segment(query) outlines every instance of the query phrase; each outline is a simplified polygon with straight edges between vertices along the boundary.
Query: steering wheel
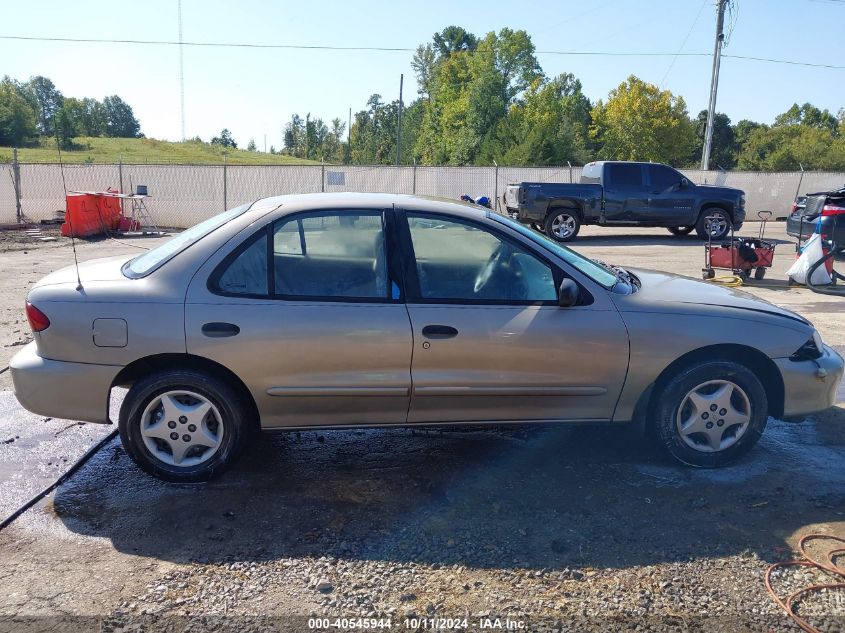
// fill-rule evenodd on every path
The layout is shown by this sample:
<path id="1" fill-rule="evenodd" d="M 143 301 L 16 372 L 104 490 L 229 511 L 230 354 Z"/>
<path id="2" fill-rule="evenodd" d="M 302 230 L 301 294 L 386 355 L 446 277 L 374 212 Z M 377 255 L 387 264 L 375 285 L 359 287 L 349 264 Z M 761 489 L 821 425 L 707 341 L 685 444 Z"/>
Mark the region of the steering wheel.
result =
<path id="1" fill-rule="evenodd" d="M 475 294 L 479 294 L 485 288 L 492 278 L 494 272 L 497 268 L 506 264 L 514 251 L 504 243 L 501 243 L 491 255 L 484 267 L 479 273 L 475 280 L 473 290 Z"/>

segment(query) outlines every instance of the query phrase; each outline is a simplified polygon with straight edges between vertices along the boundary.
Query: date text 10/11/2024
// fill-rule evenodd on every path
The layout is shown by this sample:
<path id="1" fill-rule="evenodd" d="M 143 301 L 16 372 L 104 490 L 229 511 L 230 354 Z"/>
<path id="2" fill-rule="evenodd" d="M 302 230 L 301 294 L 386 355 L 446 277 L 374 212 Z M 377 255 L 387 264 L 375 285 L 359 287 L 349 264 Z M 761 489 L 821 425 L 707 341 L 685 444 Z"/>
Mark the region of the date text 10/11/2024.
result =
<path id="1" fill-rule="evenodd" d="M 414 631 L 423 630 L 443 631 L 448 630 L 487 630 L 518 631 L 527 630 L 525 621 L 508 618 L 486 617 L 479 617 L 475 619 L 465 618 L 422 618 L 410 617 L 397 622 L 387 618 L 308 618 L 308 628 L 314 630 L 390 630 L 394 628 Z"/>

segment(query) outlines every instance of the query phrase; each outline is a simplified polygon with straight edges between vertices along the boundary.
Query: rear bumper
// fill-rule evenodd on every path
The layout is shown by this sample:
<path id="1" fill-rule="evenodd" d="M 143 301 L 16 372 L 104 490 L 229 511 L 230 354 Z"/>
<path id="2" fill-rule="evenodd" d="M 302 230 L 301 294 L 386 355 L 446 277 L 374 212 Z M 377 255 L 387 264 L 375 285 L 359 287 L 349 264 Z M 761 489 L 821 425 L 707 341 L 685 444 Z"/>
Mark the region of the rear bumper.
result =
<path id="1" fill-rule="evenodd" d="M 112 382 L 120 370 L 120 366 L 77 363 L 44 359 L 37 354 L 36 344 L 31 342 L 15 355 L 9 364 L 16 397 L 24 408 L 38 415 L 97 423 L 109 423 L 108 411 L 109 397 Z"/>
<path id="2" fill-rule="evenodd" d="M 817 225 L 817 221 L 807 221 L 801 222 L 800 218 L 794 218 L 791 216 L 787 218 L 786 225 L 786 231 L 788 235 L 805 240 L 809 239 L 816 231 Z"/>
<path id="3" fill-rule="evenodd" d="M 778 359 L 774 361 L 781 372 L 784 383 L 784 417 L 792 417 L 801 416 L 822 411 L 836 404 L 837 389 L 843 377 L 843 359 L 836 351 L 825 345 L 823 356 L 815 361 L 792 361 L 786 358 Z"/>

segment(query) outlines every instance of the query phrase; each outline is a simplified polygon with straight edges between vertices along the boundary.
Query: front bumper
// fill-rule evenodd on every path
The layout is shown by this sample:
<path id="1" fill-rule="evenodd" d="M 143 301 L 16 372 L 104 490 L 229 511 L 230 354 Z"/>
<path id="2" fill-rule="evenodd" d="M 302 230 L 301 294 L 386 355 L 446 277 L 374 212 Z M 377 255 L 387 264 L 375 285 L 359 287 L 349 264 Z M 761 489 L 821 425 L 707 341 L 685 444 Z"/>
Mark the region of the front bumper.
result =
<path id="1" fill-rule="evenodd" d="M 825 345 L 822 356 L 814 361 L 792 361 L 787 358 L 775 359 L 784 381 L 784 417 L 796 417 L 822 411 L 836 404 L 837 389 L 842 378 L 845 361 L 835 350 Z"/>
<path id="2" fill-rule="evenodd" d="M 109 397 L 112 382 L 122 368 L 118 366 L 68 362 L 45 359 L 38 355 L 35 342 L 31 342 L 15 355 L 9 364 L 16 397 L 24 408 L 38 415 L 65 419 L 99 423 L 109 423 L 108 411 Z"/>

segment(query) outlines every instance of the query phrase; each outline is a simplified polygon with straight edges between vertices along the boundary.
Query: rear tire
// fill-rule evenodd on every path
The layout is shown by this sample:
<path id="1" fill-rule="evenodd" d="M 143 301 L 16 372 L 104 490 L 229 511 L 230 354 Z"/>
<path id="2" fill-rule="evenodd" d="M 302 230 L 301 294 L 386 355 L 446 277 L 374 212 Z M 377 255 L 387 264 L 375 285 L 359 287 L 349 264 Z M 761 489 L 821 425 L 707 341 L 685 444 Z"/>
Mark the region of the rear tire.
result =
<path id="1" fill-rule="evenodd" d="M 765 276 L 766 272 L 766 270 L 764 267 L 760 266 L 755 269 L 754 279 L 759 280 L 763 280 Z"/>
<path id="2" fill-rule="evenodd" d="M 690 234 L 696 227 L 690 226 L 679 226 L 677 227 L 668 227 L 668 231 L 674 235 L 678 236 L 682 236 Z"/>
<path id="3" fill-rule="evenodd" d="M 546 235 L 558 242 L 567 242 L 573 240 L 577 235 L 580 230 L 581 222 L 578 212 L 574 209 L 568 208 L 556 208 L 549 212 L 545 220 L 544 227 Z"/>
<path id="4" fill-rule="evenodd" d="M 722 209 L 716 208 L 711 208 L 702 211 L 696 224 L 695 229 L 699 237 L 706 240 L 708 236 L 714 241 L 718 241 L 723 239 L 729 235 L 732 225 L 731 219 L 727 212 Z"/>
<path id="5" fill-rule="evenodd" d="M 218 475 L 228 468 L 239 452 L 249 431 L 248 412 L 252 410 L 237 391 L 214 376 L 196 370 L 168 370 L 153 374 L 135 383 L 125 398 L 120 410 L 119 431 L 124 448 L 133 460 L 146 472 L 163 480 L 182 483 L 206 481 Z"/>
<path id="6" fill-rule="evenodd" d="M 768 403 L 765 390 L 759 378 L 746 366 L 730 360 L 713 360 L 698 363 L 676 373 L 661 389 L 654 406 L 656 439 L 664 450 L 677 461 L 694 467 L 716 467 L 729 463 L 749 451 L 758 441 L 766 426 L 768 415 Z"/>

